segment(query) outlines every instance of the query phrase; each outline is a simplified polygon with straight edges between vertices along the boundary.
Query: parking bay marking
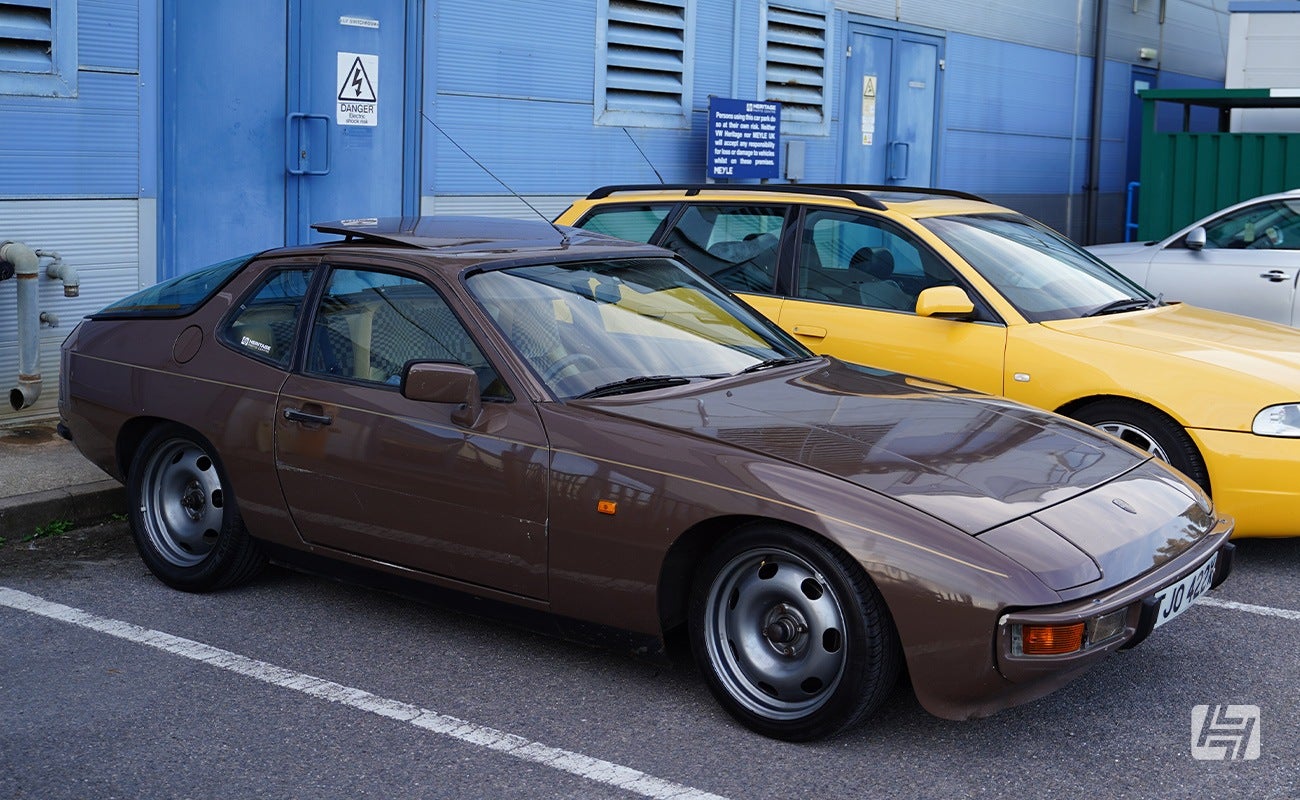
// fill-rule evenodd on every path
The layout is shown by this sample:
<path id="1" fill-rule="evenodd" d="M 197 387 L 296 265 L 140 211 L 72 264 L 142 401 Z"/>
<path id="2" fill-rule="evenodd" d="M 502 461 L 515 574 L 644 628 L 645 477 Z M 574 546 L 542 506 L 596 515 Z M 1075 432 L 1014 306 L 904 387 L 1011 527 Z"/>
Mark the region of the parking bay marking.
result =
<path id="1" fill-rule="evenodd" d="M 100 616 L 7 587 L 0 587 L 0 605 L 72 624 L 121 639 L 152 647 L 167 653 L 197 661 L 278 686 L 406 723 L 418 728 L 569 773 L 585 779 L 658 800 L 727 800 L 720 796 L 652 776 L 634 769 L 535 741 L 409 704 L 301 673 L 198 642 L 129 623 Z"/>
<path id="2" fill-rule="evenodd" d="M 1277 617 L 1292 620 L 1300 621 L 1300 611 L 1288 609 L 1283 609 L 1216 599 L 1203 596 L 1196 600 L 1196 604 L 1202 604 L 1214 607 L 1266 616 Z"/>

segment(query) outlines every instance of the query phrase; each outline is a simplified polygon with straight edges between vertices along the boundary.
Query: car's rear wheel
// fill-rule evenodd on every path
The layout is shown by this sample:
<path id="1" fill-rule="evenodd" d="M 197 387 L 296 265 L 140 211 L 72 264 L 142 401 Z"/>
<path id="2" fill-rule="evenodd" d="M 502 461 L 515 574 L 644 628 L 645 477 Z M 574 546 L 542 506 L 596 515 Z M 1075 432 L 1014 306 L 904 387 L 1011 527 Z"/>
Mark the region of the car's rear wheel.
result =
<path id="1" fill-rule="evenodd" d="M 175 425 L 157 426 L 145 436 L 132 462 L 128 480 L 133 536 L 143 561 L 160 580 L 172 587 L 188 591 L 207 591 L 233 585 L 251 578 L 266 562 L 259 543 L 250 537 L 243 524 L 225 472 L 210 445 L 185 428 Z"/>
<path id="2" fill-rule="evenodd" d="M 1112 399 L 1090 403 L 1075 410 L 1072 415 L 1075 419 L 1103 430 L 1133 446 L 1168 463 L 1188 476 L 1208 493 L 1210 486 L 1208 471 L 1197 447 L 1185 430 L 1174 420 L 1156 409 L 1130 400 Z"/>
<path id="3" fill-rule="evenodd" d="M 892 620 L 880 594 L 859 565 L 832 545 L 775 524 L 752 524 L 727 539 L 705 560 L 694 582 L 691 601 L 691 649 L 714 695 L 732 716 L 759 733 L 796 742 L 828 737 L 859 723 L 878 707 L 895 683 L 901 664 L 900 648 Z"/>

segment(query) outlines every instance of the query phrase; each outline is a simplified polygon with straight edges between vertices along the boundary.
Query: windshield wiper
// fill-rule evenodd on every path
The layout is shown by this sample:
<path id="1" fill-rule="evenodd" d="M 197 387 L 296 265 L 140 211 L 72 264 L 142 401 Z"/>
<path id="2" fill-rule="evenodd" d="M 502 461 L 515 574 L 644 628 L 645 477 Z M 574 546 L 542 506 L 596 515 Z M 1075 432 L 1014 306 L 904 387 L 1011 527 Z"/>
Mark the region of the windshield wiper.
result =
<path id="1" fill-rule="evenodd" d="M 597 386 L 581 394 L 577 395 L 575 399 L 583 399 L 614 395 L 682 385 L 690 383 L 691 379 L 687 377 L 666 375 L 652 375 L 650 376 L 635 376 Z"/>
<path id="2" fill-rule="evenodd" d="M 766 369 L 773 368 L 806 361 L 816 357 L 814 356 L 795 356 L 791 357 L 785 357 L 768 359 L 749 366 L 741 370 L 737 374 L 746 374 Z"/>
<path id="3" fill-rule="evenodd" d="M 1083 317 L 1091 317 L 1123 312 L 1141 309 L 1153 308 L 1158 305 L 1158 301 L 1146 298 L 1121 298 L 1121 299 L 1107 303 L 1086 313 Z"/>

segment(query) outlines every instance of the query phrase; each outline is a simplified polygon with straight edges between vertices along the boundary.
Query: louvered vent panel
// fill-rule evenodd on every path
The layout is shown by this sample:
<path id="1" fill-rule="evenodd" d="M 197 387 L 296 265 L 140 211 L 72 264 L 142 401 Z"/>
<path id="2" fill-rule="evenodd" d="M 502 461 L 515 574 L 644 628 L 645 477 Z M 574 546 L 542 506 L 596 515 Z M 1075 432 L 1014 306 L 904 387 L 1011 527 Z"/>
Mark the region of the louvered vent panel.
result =
<path id="1" fill-rule="evenodd" d="M 660 114 L 683 114 L 684 108 L 687 8 L 686 0 L 609 0 L 606 63 L 606 109 L 614 111 L 636 111 Z"/>
<path id="2" fill-rule="evenodd" d="M 822 13 L 813 13 L 769 6 L 766 20 L 767 32 L 765 72 L 765 99 L 782 103 L 782 121 L 821 124 L 825 120 L 826 83 L 827 17 Z"/>
<path id="3" fill-rule="evenodd" d="M 21 2 L 0 2 L 0 71 L 46 74 L 54 72 L 53 46 L 54 40 L 53 11 L 53 0 L 25 0 Z"/>

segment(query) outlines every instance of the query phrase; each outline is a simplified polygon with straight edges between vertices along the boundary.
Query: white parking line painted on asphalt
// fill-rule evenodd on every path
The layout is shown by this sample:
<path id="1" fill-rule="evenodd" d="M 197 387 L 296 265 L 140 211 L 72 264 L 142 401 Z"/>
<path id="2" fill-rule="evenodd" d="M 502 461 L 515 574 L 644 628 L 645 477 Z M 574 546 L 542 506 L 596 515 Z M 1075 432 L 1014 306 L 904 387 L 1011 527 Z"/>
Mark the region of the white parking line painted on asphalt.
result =
<path id="1" fill-rule="evenodd" d="M 552 768 L 657 800 L 727 800 L 720 796 L 669 781 L 618 764 L 555 747 L 447 715 L 284 668 L 198 642 L 97 615 L 7 587 L 0 587 L 0 605 L 75 625 L 250 677 L 271 684 L 409 724 L 415 727 Z"/>
<path id="2" fill-rule="evenodd" d="M 1288 609 L 1283 609 L 1216 599 L 1203 596 L 1197 599 L 1197 603 L 1219 608 L 1245 612 L 1265 616 L 1269 616 L 1293 620 L 1300 620 L 1300 611 Z"/>

